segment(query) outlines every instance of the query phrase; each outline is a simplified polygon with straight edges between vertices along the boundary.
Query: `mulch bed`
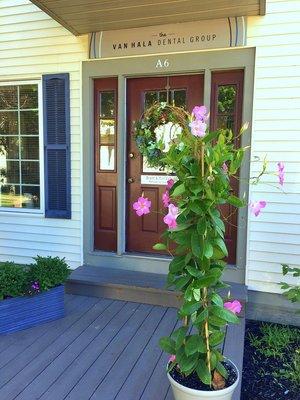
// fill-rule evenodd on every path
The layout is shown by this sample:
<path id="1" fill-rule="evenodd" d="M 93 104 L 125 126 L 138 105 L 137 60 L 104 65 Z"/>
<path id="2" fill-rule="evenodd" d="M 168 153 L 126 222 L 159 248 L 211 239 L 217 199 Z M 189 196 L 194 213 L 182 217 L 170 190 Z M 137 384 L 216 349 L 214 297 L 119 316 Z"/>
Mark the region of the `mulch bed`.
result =
<path id="1" fill-rule="evenodd" d="M 249 333 L 256 335 L 261 335 L 260 328 L 263 322 L 247 320 L 246 328 L 243 369 L 242 390 L 241 400 L 268 400 L 272 399 L 281 400 L 300 400 L 300 388 L 292 387 L 292 386 L 289 380 L 283 377 L 274 377 L 273 373 L 280 371 L 283 367 L 283 362 L 280 358 L 266 357 L 259 352 L 255 347 L 252 347 L 249 338 Z M 288 360 L 296 348 L 300 348 L 300 329 L 299 332 L 299 343 L 295 343 L 292 347 L 292 349 L 287 349 L 285 355 Z"/>

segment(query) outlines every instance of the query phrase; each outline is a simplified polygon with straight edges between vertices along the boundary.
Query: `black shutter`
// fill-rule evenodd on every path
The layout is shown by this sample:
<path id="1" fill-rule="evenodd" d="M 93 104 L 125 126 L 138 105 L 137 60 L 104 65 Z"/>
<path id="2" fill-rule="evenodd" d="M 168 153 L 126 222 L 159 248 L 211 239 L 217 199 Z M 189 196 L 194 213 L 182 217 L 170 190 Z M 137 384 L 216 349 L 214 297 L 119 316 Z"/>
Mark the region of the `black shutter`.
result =
<path id="1" fill-rule="evenodd" d="M 70 161 L 70 99 L 69 74 L 63 74 L 43 75 L 43 112 L 45 171 L 45 216 L 48 218 L 71 218 L 71 184 Z"/>

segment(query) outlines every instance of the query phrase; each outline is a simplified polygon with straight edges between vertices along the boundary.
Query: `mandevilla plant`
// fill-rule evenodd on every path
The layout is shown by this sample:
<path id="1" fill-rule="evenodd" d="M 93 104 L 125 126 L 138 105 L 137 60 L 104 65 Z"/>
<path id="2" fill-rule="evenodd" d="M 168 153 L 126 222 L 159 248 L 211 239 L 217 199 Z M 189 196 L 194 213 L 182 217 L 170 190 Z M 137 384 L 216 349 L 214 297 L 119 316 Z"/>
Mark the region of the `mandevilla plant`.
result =
<path id="1" fill-rule="evenodd" d="M 222 282 L 222 275 L 226 264 L 227 250 L 224 238 L 225 227 L 220 208 L 227 204 L 237 208 L 246 206 L 246 200 L 239 198 L 232 193 L 232 181 L 238 178 L 238 172 L 242 162 L 246 148 L 237 148 L 232 130 L 222 129 L 212 132 L 206 132 L 207 113 L 205 107 L 195 107 L 192 114 L 176 107 L 168 106 L 168 110 L 163 110 L 165 121 L 174 120 L 177 113 L 179 123 L 182 129 L 178 136 L 173 138 L 168 150 L 161 161 L 176 176 L 169 180 L 162 201 L 168 212 L 163 218 L 168 228 L 162 236 L 162 242 L 154 245 L 154 250 L 165 251 L 173 257 L 169 267 L 167 284 L 182 293 L 182 304 L 178 311 L 178 315 L 183 324 L 168 337 L 161 338 L 160 343 L 161 348 L 172 356 L 169 361 L 169 371 L 176 367 L 184 375 L 189 375 L 195 372 L 203 383 L 217 389 L 224 387 L 227 371 L 223 364 L 224 358 L 221 349 L 225 334 L 227 324 L 240 322 L 237 315 L 241 310 L 241 305 L 237 300 L 224 302 L 220 290 L 228 286 Z M 151 202 L 142 195 L 133 207 L 139 217 L 150 212 Z M 250 209 L 257 216 L 266 205 L 264 201 L 250 203 Z M 165 115 L 168 111 L 172 118 Z"/>

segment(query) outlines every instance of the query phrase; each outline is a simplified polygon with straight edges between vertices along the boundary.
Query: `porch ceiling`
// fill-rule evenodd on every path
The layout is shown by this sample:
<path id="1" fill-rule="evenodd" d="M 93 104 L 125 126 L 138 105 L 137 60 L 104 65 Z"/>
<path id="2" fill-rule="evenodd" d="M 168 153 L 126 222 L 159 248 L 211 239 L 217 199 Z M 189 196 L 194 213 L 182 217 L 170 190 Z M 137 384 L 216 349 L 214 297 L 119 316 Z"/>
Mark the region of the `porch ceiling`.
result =
<path id="1" fill-rule="evenodd" d="M 75 35 L 79 35 L 99 31 L 139 27 L 164 24 L 230 17 L 238 16 L 259 15 L 265 15 L 265 6 L 266 0 L 166 0 L 55 0 L 32 0 L 32 2 Z"/>

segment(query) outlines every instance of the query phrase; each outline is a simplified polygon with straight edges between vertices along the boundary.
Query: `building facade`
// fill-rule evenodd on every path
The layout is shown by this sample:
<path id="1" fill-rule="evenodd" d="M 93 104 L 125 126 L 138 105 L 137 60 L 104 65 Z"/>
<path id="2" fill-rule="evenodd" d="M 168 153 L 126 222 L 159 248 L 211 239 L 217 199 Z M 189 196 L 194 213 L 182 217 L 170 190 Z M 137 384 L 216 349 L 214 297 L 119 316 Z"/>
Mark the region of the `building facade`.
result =
<path id="1" fill-rule="evenodd" d="M 130 208 L 131 201 L 143 191 L 157 204 L 166 178 L 160 171 L 149 170 L 141 161 L 132 138 L 132 123 L 141 115 L 144 106 L 155 100 L 168 101 L 190 108 L 196 104 L 205 104 L 210 110 L 210 127 L 228 126 L 237 131 L 246 120 L 251 124 L 241 143 L 252 147 L 242 169 L 240 184 L 234 190 L 249 200 L 265 200 L 268 204 L 259 217 L 252 216 L 245 209 L 232 216 L 230 210 L 223 210 L 230 217 L 226 236 L 229 253 L 228 280 L 248 284 L 250 290 L 271 293 L 280 293 L 278 282 L 282 281 L 281 263 L 299 265 L 300 241 L 300 141 L 299 137 L 300 103 L 300 2 L 296 0 L 267 0 L 265 15 L 242 16 L 236 17 L 220 15 L 206 20 L 168 24 L 156 19 L 153 26 L 127 28 L 125 23 L 117 29 L 98 32 L 90 21 L 91 34 L 76 36 L 45 12 L 28 0 L 1 0 L 0 7 L 0 136 L 2 150 L 0 154 L 0 259 L 28 263 L 37 255 L 63 256 L 73 268 L 83 264 L 165 273 L 169 260 L 163 255 L 152 254 L 151 245 L 162 229 L 157 219 L 135 220 Z M 260 185 L 247 187 L 246 180 L 258 171 L 266 154 L 272 174 L 265 176 Z M 277 188 L 276 164 L 281 160 L 286 165 L 286 181 L 282 191 Z M 65 134 L 58 137 L 60 123 Z"/>

